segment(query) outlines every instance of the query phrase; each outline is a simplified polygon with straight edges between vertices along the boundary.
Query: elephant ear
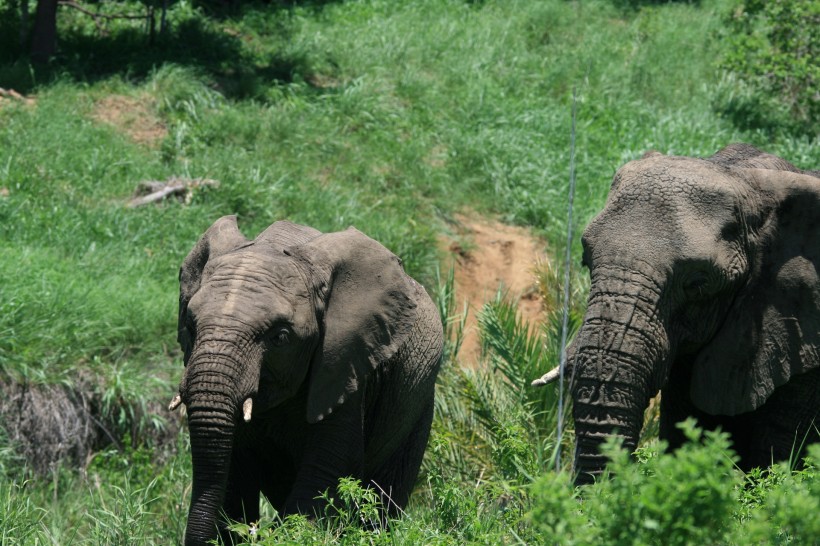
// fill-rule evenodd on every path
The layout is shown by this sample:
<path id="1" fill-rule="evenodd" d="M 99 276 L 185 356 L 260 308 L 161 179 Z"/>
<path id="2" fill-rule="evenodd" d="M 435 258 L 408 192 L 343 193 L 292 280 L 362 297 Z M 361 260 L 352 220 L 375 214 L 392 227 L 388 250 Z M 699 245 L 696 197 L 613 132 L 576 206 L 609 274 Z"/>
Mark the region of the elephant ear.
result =
<path id="1" fill-rule="evenodd" d="M 758 169 L 744 169 L 737 172 L 748 180 L 754 193 L 762 198 L 763 206 L 758 215 L 759 225 L 749 235 L 749 279 L 737 294 L 721 329 L 694 362 L 691 390 L 692 399 L 696 406 L 711 414 L 734 415 L 758 409 L 776 389 L 795 376 L 820 366 L 820 214 L 820 180 L 812 176 L 788 172 Z"/>
<path id="2" fill-rule="evenodd" d="M 331 413 L 349 397 L 364 387 L 368 376 L 381 364 L 391 359 L 410 336 L 417 315 L 416 284 L 404 271 L 400 259 L 379 243 L 352 227 L 343 232 L 325 234 L 297 248 L 291 249 L 287 253 L 302 257 L 310 265 L 317 293 L 323 304 L 319 314 L 323 316 L 323 336 L 312 360 L 307 405 L 307 421 L 315 424 Z"/>
<path id="3" fill-rule="evenodd" d="M 188 304 L 193 296 L 199 290 L 203 271 L 208 261 L 248 243 L 246 239 L 238 229 L 236 215 L 221 217 L 204 233 L 183 262 L 179 272 L 180 291 L 178 317 L 178 341 L 185 355 L 184 360 L 187 365 L 193 339 L 186 325 L 186 317 Z"/>
<path id="4" fill-rule="evenodd" d="M 784 171 L 800 173 L 804 172 L 787 161 L 777 156 L 766 153 L 748 144 L 740 143 L 734 143 L 723 148 L 710 157 L 707 161 L 729 168 L 766 169 L 778 171 Z"/>

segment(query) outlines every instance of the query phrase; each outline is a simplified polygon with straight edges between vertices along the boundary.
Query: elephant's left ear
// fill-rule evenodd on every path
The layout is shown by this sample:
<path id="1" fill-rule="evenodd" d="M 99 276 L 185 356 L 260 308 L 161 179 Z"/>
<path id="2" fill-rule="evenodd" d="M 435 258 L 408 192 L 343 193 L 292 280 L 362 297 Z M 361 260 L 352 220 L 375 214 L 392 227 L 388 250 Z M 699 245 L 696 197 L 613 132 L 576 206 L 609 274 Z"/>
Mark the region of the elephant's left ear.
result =
<path id="1" fill-rule="evenodd" d="M 749 278 L 737 295 L 720 330 L 699 355 L 694 364 L 691 388 L 692 399 L 697 407 L 711 414 L 734 415 L 754 410 L 762 405 L 776 388 L 798 375 L 820 366 L 820 213 L 820 179 L 813 176 L 789 172 L 758 169 L 744 169 L 737 172 L 748 180 L 753 193 L 761 199 L 762 207 L 756 214 L 759 224 L 749 235 Z"/>
<path id="2" fill-rule="evenodd" d="M 351 228 L 343 232 L 325 234 L 288 252 L 303 258 L 311 268 L 319 298 L 324 302 L 323 339 L 312 361 L 307 408 L 307 421 L 313 423 L 322 420 L 349 397 L 364 387 L 367 378 L 376 367 L 390 360 L 408 339 L 416 319 L 416 284 L 404 271 L 400 260 L 382 245 L 355 229 Z"/>

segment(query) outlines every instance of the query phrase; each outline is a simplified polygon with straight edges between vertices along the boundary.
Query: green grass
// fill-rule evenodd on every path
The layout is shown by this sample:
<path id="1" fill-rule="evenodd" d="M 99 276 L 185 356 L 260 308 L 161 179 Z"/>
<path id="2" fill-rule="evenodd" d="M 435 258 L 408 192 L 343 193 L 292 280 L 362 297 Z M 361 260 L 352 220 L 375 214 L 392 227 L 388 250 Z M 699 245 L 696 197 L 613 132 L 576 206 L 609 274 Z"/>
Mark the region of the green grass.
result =
<path id="1" fill-rule="evenodd" d="M 151 46 L 135 22 L 110 22 L 103 36 L 86 15 L 61 7 L 59 56 L 46 66 L 30 66 L 15 40 L 19 33 L 11 2 L 0 3 L 0 86 L 33 95 L 34 107 L 3 99 L 0 112 L 0 386 L 29 385 L 48 397 L 51 388 L 82 389 L 90 409 L 89 426 L 101 426 L 90 460 L 66 461 L 42 476 L 20 457 L 10 426 L 0 428 L 0 543 L 15 537 L 22 544 L 172 543 L 181 539 L 190 473 L 184 433 L 163 410 L 183 369 L 175 338 L 179 264 L 204 230 L 222 214 L 239 214 L 240 227 L 250 237 L 282 217 L 328 231 L 355 225 L 402 257 L 408 271 L 435 292 L 451 334 L 437 402 L 437 417 L 418 489 L 406 516 L 381 535 L 352 530 L 344 517 L 317 527 L 297 518 L 272 527 L 273 513 L 263 522 L 275 542 L 418 543 L 614 543 L 600 523 L 606 510 L 619 511 L 630 494 L 601 486 L 601 501 L 585 500 L 581 510 L 566 475 L 549 473 L 556 449 L 571 450 L 572 437 L 555 438 L 556 396 L 553 390 L 530 390 L 527 384 L 557 360 L 560 318 L 554 311 L 545 323 L 527 331 L 503 296 L 487 303 L 480 315 L 486 367 L 463 371 L 457 362 L 463 310 L 452 308 L 452 281 L 441 275 L 436 240 L 458 212 L 470 210 L 530 228 L 550 241 L 550 255 L 560 256 L 565 243 L 571 100 L 577 94 L 577 178 L 574 236 L 604 203 L 613 172 L 650 148 L 674 154 L 707 156 L 730 142 L 749 141 L 806 169 L 820 166 L 818 140 L 779 129 L 742 130 L 720 114 L 740 91 L 732 78 L 716 68 L 727 47 L 721 21 L 731 2 L 665 2 L 627 10 L 623 3 L 505 0 L 351 0 L 334 2 L 242 3 L 231 9 L 179 1 L 169 9 L 170 33 Z M 803 503 L 817 502 L 813 470 L 793 475 L 782 469 L 748 487 L 733 486 L 729 521 L 718 530 L 698 525 L 715 540 L 761 543 L 816 536 L 782 488 L 793 487 Z M 133 209 L 125 206 L 139 182 L 176 176 L 217 179 L 220 186 L 199 189 L 187 205 L 175 201 Z M 153 143 L 134 140 L 123 128 L 100 121 L 100 108 L 112 97 L 124 97 L 164 130 Z M 668 459 L 652 455 L 630 480 L 643 487 Z M 562 276 L 555 269 L 541 278 L 541 297 L 555 303 Z M 737 483 L 694 453 L 694 475 Z M 685 491 L 661 491 L 643 504 L 682 502 L 700 481 Z M 584 278 L 574 269 L 573 321 L 582 311 Z M 141 11 L 143 4 L 125 1 L 94 4 L 106 12 Z M 635 506 L 636 516 L 659 532 L 673 533 Z M 717 440 L 703 447 L 711 456 L 725 447 Z"/>

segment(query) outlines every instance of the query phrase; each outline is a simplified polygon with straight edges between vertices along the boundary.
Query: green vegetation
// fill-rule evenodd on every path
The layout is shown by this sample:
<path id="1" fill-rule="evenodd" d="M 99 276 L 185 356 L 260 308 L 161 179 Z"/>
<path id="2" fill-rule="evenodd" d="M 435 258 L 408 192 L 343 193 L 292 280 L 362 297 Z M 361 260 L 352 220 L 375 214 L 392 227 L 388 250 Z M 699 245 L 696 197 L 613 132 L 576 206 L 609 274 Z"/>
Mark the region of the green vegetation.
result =
<path id="1" fill-rule="evenodd" d="M 548 315 L 543 324 L 527 328 L 502 294 L 479 312 L 485 367 L 461 370 L 458 357 L 464 310 L 453 308 L 453 287 L 435 240 L 466 210 L 528 227 L 546 238 L 555 257 L 565 243 L 570 114 L 573 88 L 578 95 L 576 233 L 603 204 L 614 169 L 648 150 L 706 157 L 730 142 L 747 141 L 805 168 L 820 168 L 817 134 L 796 123 L 751 124 L 755 109 L 738 113 L 734 78 L 718 66 L 733 52 L 732 29 L 723 26 L 736 3 L 483 0 L 371 0 L 241 3 L 230 9 L 183 1 L 170 5 L 168 34 L 151 46 L 137 22 L 111 19 L 101 32 L 87 15 L 61 7 L 58 57 L 46 66 L 30 66 L 18 44 L 17 2 L 0 0 L 0 87 L 29 95 L 31 102 L 0 96 L 0 470 L 0 542 L 12 544 L 168 544 L 181 540 L 189 495 L 190 465 L 185 432 L 165 409 L 183 368 L 175 339 L 179 264 L 204 230 L 221 215 L 235 214 L 250 237 L 281 217 L 329 231 L 355 225 L 403 257 L 406 268 L 436 294 L 451 337 L 438 390 L 437 415 L 421 479 L 406 515 L 380 534 L 356 527 L 350 506 L 373 507 L 369 493 L 348 482 L 338 513 L 315 525 L 299 517 L 281 522 L 268 510 L 249 543 L 454 544 L 474 543 L 655 544 L 797 544 L 818 541 L 816 515 L 820 494 L 814 463 L 796 474 L 784 465 L 748 477 L 734 471 L 724 437 L 688 429 L 695 443 L 669 456 L 647 437 L 638 465 L 616 455 L 615 478 L 578 495 L 567 474 L 572 434 L 556 438 L 557 392 L 529 389 L 529 381 L 554 363 L 560 347 L 560 265 L 543 266 L 538 278 Z M 140 182 L 175 177 L 220 181 L 194 190 L 189 199 L 133 208 L 125 206 Z M 580 319 L 585 280 L 575 270 L 571 325 Z M 103 13 L 126 11 L 141 4 L 126 1 L 92 4 Z M 42 400 L 61 401 L 60 413 L 47 416 Z M 36 444 L 26 439 L 32 422 L 43 428 Z M 562 452 L 563 470 L 552 472 L 555 452 Z"/>
<path id="2" fill-rule="evenodd" d="M 816 136 L 820 131 L 818 120 L 820 116 L 820 64 L 816 61 L 820 53 L 820 4 L 811 0 L 785 0 L 769 1 L 752 0 L 739 2 L 726 18 L 731 46 L 727 53 L 724 65 L 735 74 L 739 81 L 730 86 L 735 92 L 728 109 L 745 126 L 773 127 L 784 126 Z"/>

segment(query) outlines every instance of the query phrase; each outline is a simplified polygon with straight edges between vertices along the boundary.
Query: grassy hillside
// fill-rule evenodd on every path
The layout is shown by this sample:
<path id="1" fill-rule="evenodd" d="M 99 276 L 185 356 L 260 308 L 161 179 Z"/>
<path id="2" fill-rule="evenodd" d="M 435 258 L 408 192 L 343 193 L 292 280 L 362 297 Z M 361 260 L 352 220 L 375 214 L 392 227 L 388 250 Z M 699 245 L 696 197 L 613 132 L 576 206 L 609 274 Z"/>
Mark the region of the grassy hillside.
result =
<path id="1" fill-rule="evenodd" d="M 87 15 L 61 7 L 59 56 L 47 66 L 29 66 L 14 38 L 20 34 L 11 2 L 0 5 L 0 87 L 26 93 L 33 100 L 0 99 L 0 380 L 4 426 L 0 428 L 0 514 L 0 538 L 30 536 L 21 543 L 169 543 L 179 540 L 184 524 L 190 472 L 185 438 L 177 419 L 163 410 L 183 370 L 176 342 L 177 269 L 201 233 L 221 215 L 235 214 L 248 237 L 282 217 L 329 232 L 354 225 L 403 257 L 406 269 L 436 292 L 455 339 L 459 312 L 453 308 L 435 237 L 451 229 L 455 213 L 468 210 L 528 227 L 546 237 L 557 257 L 565 237 L 572 95 L 577 94 L 577 160 L 576 233 L 603 204 L 612 175 L 618 166 L 648 150 L 705 157 L 730 142 L 747 141 L 807 169 L 820 167 L 818 140 L 776 129 L 743 131 L 719 114 L 735 88 L 716 65 L 725 48 L 720 20 L 732 2 L 662 3 L 632 9 L 627 3 L 505 0 L 350 0 L 239 5 L 231 9 L 181 1 L 170 6 L 168 35 L 148 46 L 144 29 L 135 22 L 108 20 L 102 34 Z M 551 364 L 557 351 L 556 318 L 536 332 L 525 331 L 503 299 L 485 308 L 481 323 L 488 353 L 486 370 L 459 371 L 457 343 L 453 341 L 440 385 L 439 409 L 423 478 L 408 518 L 382 539 L 349 531 L 344 540 L 415 543 L 532 542 L 543 529 L 597 522 L 595 508 L 578 516 L 566 476 L 542 478 L 534 491 L 522 488 L 544 473 L 555 447 L 571 445 L 572 438 L 555 439 L 555 393 L 523 389 L 531 377 Z M 125 206 L 141 181 L 209 178 L 220 183 L 194 191 L 190 200 L 133 208 Z M 293 520 L 276 541 L 331 540 L 350 522 L 343 519 L 320 529 Z M 738 485 L 728 503 L 727 521 L 754 521 L 763 503 Z M 104 13 L 141 12 L 143 3 L 125 2 L 94 5 Z M 551 503 L 569 519 L 554 522 L 530 508 Z M 735 480 L 746 479 L 701 460 L 694 464 Z M 796 480 L 786 470 L 763 485 Z M 60 401 L 63 411 L 48 410 L 48 401 Z M 804 494 L 818 503 L 814 484 Z M 565 532 L 581 543 L 592 538 Z M 716 439 L 705 453 L 721 450 Z M 31 427 L 42 432 L 32 444 Z"/>

